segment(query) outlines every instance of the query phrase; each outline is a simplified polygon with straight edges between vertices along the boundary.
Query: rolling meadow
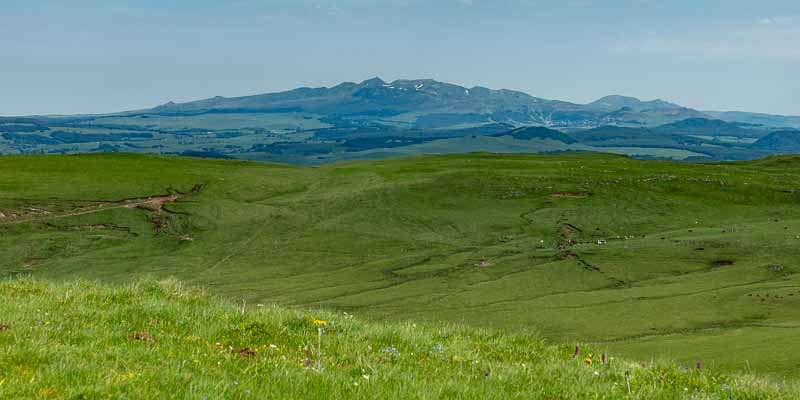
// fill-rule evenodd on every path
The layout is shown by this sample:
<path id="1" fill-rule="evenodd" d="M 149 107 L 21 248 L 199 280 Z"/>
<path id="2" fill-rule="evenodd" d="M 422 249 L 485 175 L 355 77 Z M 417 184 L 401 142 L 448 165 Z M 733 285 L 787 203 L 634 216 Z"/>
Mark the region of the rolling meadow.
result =
<path id="1" fill-rule="evenodd" d="M 318 167 L 302 167 L 242 161 L 118 154 L 66 156 L 10 156 L 0 158 L 0 274 L 10 283 L 28 280 L 71 283 L 77 278 L 118 288 L 145 279 L 176 279 L 249 309 L 260 306 L 348 313 L 372 324 L 453 325 L 536 337 L 569 350 L 577 342 L 610 355 L 646 363 L 663 361 L 690 367 L 700 361 L 705 368 L 734 373 L 759 373 L 778 381 L 797 378 L 800 365 L 795 356 L 800 323 L 800 159 L 787 156 L 740 162 L 694 163 L 637 160 L 606 154 L 509 155 L 475 153 L 336 163 Z"/>

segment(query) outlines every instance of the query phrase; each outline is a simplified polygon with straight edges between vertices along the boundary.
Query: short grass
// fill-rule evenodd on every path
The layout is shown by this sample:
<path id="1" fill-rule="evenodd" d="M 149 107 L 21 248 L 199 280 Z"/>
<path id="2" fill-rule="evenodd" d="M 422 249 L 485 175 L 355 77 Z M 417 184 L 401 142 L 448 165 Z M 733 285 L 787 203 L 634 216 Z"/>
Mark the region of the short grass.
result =
<path id="1" fill-rule="evenodd" d="M 112 398 L 160 399 L 295 399 L 310 398 L 367 399 L 721 399 L 793 399 L 800 395 L 796 386 L 748 375 L 727 375 L 699 366 L 682 367 L 664 362 L 633 363 L 612 355 L 606 356 L 583 346 L 576 357 L 572 346 L 547 347 L 539 337 L 529 334 L 507 334 L 452 325 L 438 326 L 408 323 L 368 324 L 343 313 L 300 311 L 261 305 L 236 304 L 210 296 L 197 289 L 187 289 L 178 282 L 145 280 L 114 288 L 84 281 L 57 284 L 28 279 L 11 279 L 0 282 L 0 399 L 89 399 Z"/>
<path id="2" fill-rule="evenodd" d="M 620 156 L 596 154 L 523 155 L 465 154 L 342 163 L 313 168 L 246 162 L 114 154 L 0 157 L 0 274 L 7 277 L 28 276 L 56 281 L 83 278 L 121 284 L 146 275 L 162 278 L 174 277 L 237 301 L 345 311 L 371 321 L 414 321 L 418 323 L 456 323 L 511 332 L 535 330 L 550 343 L 588 342 L 598 349 L 644 361 L 667 356 L 687 366 L 698 361 L 721 370 L 766 373 L 778 379 L 800 377 L 796 339 L 800 330 L 800 165 L 797 157 L 779 157 L 749 162 L 692 164 L 634 160 Z M 166 194 L 169 189 L 188 192 L 198 183 L 202 190 L 160 210 L 118 207 L 118 200 Z M 99 212 L 80 213 L 95 206 Z"/>

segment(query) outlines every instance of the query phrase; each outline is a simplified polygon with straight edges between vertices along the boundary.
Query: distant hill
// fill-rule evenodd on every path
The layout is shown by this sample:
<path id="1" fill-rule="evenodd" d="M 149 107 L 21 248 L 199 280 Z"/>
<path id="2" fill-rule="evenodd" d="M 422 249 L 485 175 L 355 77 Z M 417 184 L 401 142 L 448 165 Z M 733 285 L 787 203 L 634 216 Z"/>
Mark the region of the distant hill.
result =
<path id="1" fill-rule="evenodd" d="M 677 109 L 682 107 L 676 104 L 664 101 L 659 99 L 650 101 L 642 101 L 634 97 L 623 96 L 619 95 L 610 95 L 612 96 L 607 96 L 588 104 L 592 108 L 611 111 L 626 108 L 636 111 L 664 109 Z"/>
<path id="2" fill-rule="evenodd" d="M 738 122 L 754 124 L 777 127 L 787 127 L 800 128 L 800 116 L 795 116 L 775 115 L 759 113 L 741 112 L 728 112 L 704 111 L 704 113 L 713 117 L 732 122 Z"/>
<path id="3" fill-rule="evenodd" d="M 785 130 L 771 133 L 759 139 L 753 146 L 758 148 L 790 152 L 800 152 L 800 131 L 796 130 Z"/>
<path id="4" fill-rule="evenodd" d="M 506 132 L 494 134 L 495 137 L 505 136 L 509 136 L 519 140 L 546 139 L 558 141 L 569 144 L 575 143 L 578 141 L 569 135 L 557 130 L 550 129 L 543 127 L 523 127 Z"/>
<path id="5" fill-rule="evenodd" d="M 656 128 L 660 132 L 680 134 L 708 135 L 715 136 L 730 136 L 759 137 L 764 135 L 765 131 L 759 126 L 745 123 L 729 122 L 717 119 L 699 118 L 691 118 L 660 126 Z"/>
<path id="6" fill-rule="evenodd" d="M 664 148 L 683 148 L 689 146 L 699 145 L 708 141 L 681 135 L 677 135 L 664 132 L 657 129 L 645 128 L 634 128 L 611 126 L 605 126 L 571 133 L 572 136 L 584 144 L 603 147 L 612 146 L 616 147 L 623 146 L 659 147 Z"/>

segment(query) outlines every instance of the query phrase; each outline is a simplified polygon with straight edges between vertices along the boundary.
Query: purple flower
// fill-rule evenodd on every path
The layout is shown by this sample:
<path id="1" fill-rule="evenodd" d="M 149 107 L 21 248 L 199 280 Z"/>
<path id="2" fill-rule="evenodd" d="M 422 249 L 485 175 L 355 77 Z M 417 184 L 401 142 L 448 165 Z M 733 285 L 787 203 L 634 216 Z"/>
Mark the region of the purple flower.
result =
<path id="1" fill-rule="evenodd" d="M 602 353 L 601 358 L 602 364 L 605 365 L 606 363 L 606 354 L 604 353 Z"/>
<path id="2" fill-rule="evenodd" d="M 696 364 L 696 368 L 699 370 L 702 369 L 702 365 L 701 361 L 698 360 Z"/>
<path id="3" fill-rule="evenodd" d="M 580 354 L 580 350 L 579 345 L 576 344 L 575 349 L 573 356 L 574 359 L 576 357 Z"/>

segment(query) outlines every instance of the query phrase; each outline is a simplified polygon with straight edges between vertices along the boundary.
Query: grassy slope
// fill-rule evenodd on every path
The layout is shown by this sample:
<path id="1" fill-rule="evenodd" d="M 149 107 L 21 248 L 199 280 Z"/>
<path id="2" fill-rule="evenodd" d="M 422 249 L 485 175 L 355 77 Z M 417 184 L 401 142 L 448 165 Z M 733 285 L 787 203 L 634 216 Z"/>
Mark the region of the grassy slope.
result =
<path id="1" fill-rule="evenodd" d="M 35 216 L 36 222 L 17 224 L 0 221 L 0 273 L 7 275 L 31 274 L 44 278 L 71 279 L 76 276 L 122 283 L 140 275 L 174 276 L 232 298 L 256 302 L 345 310 L 371 319 L 445 321 L 512 330 L 536 329 L 548 340 L 593 342 L 597 348 L 644 360 L 667 354 L 687 364 L 699 359 L 728 371 L 748 368 L 781 376 L 797 377 L 796 338 L 800 330 L 799 233 L 798 194 L 800 161 L 788 158 L 745 163 L 695 164 L 638 161 L 610 155 L 455 155 L 334 164 L 320 168 L 300 168 L 256 163 L 107 154 L 65 157 L 0 157 L 0 211 L 46 208 L 55 214 Z M 158 214 L 146 210 L 118 208 L 99 213 L 65 218 L 51 216 L 99 200 L 112 200 L 166 193 L 167 187 L 187 191 L 196 183 L 205 184 L 203 192 L 167 206 L 168 230 L 156 235 L 149 220 Z M 553 197 L 556 192 L 592 192 L 592 197 Z M 79 225 L 109 223 L 119 229 L 88 229 Z M 559 249 L 569 238 L 579 243 Z M 603 247 L 594 243 L 601 238 L 609 240 Z"/>
<path id="2" fill-rule="evenodd" d="M 210 297 L 197 290 L 187 290 L 176 281 L 144 281 L 113 289 L 84 281 L 60 284 L 24 279 L 0 281 L 0 398 L 81 399 L 106 398 L 214 399 L 263 398 L 373 398 L 590 399 L 743 399 L 788 399 L 800 395 L 796 387 L 747 376 L 727 376 L 709 370 L 684 369 L 661 362 L 643 366 L 616 358 L 603 365 L 596 353 L 590 366 L 584 360 L 588 351 L 573 359 L 570 348 L 545 346 L 535 335 L 502 335 L 489 331 L 450 326 L 433 327 L 413 324 L 364 324 L 345 314 L 294 311 L 270 307 L 244 307 Z M 319 332 L 313 320 L 321 318 L 328 324 Z"/>

